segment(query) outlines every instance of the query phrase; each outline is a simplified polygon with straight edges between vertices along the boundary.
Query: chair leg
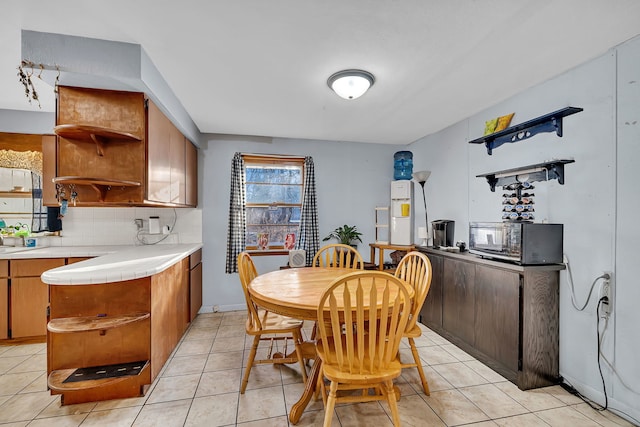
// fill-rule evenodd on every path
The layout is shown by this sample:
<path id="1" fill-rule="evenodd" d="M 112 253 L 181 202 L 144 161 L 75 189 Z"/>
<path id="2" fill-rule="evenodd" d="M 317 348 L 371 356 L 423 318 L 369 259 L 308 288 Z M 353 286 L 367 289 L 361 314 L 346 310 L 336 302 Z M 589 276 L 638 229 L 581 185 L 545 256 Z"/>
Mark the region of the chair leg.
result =
<path id="1" fill-rule="evenodd" d="M 415 345 L 415 342 L 413 338 L 408 338 L 415 364 L 419 374 L 422 384 L 424 392 L 427 396 L 430 396 L 430 392 L 429 388 L 422 366 L 421 360 L 419 354 Z"/>
<path id="2" fill-rule="evenodd" d="M 255 335 L 250 353 L 245 370 L 242 382 L 240 393 L 244 394 L 247 386 L 250 373 L 252 367 L 254 362 L 258 346 L 260 341 L 260 335 Z"/>
<path id="3" fill-rule="evenodd" d="M 307 379 L 306 365 L 303 357 L 302 346 L 301 347 L 302 340 L 302 336 L 300 331 L 296 331 L 293 335 L 294 344 L 299 363 L 301 368 L 301 372 L 303 380 L 303 383 L 306 383 Z"/>
<path id="4" fill-rule="evenodd" d="M 331 427 L 332 419 L 336 401 L 336 394 L 338 386 L 338 382 L 331 381 L 329 394 L 326 405 L 325 412 L 323 427 Z"/>
<path id="5" fill-rule="evenodd" d="M 393 382 L 390 380 L 383 383 L 384 393 L 387 398 L 387 402 L 392 416 L 392 420 L 395 427 L 400 427 L 400 420 L 399 415 L 396 398 L 396 394 L 394 389 Z"/>

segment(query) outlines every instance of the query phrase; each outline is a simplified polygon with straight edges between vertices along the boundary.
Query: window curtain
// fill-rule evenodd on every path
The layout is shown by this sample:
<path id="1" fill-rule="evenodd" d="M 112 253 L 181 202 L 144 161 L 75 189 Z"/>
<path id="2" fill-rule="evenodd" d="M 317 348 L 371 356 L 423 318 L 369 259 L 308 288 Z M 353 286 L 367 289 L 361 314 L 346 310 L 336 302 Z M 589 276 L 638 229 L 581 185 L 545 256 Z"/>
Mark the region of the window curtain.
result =
<path id="1" fill-rule="evenodd" d="M 234 154 L 231 167 L 231 178 L 230 199 L 227 248 L 226 274 L 237 273 L 237 255 L 244 250 L 246 245 L 246 205 L 245 182 L 245 167 L 243 158 L 241 153 L 238 152 Z"/>
<path id="2" fill-rule="evenodd" d="M 41 182 L 41 177 L 38 173 L 31 172 L 32 188 L 32 220 L 31 231 L 36 232 L 47 230 L 47 211 L 43 206 Z"/>
<path id="3" fill-rule="evenodd" d="M 318 220 L 317 199 L 315 182 L 314 165 L 312 157 L 307 156 L 304 163 L 305 171 L 305 180 L 303 190 L 303 196 L 299 234 L 299 238 L 296 244 L 296 249 L 304 249 L 306 252 L 306 266 L 312 265 L 313 258 L 319 249 L 319 233 Z"/>

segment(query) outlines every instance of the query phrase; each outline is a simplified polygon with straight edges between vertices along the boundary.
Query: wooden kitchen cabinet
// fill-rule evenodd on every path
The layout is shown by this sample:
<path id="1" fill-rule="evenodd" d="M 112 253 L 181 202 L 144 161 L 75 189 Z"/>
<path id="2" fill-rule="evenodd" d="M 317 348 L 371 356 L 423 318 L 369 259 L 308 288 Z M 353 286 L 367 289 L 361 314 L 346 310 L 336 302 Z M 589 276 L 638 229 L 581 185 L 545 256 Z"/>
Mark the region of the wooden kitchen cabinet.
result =
<path id="1" fill-rule="evenodd" d="M 188 161 L 193 162 L 193 146 L 160 110 L 143 93 L 59 86 L 58 90 L 55 132 L 57 136 L 56 149 L 43 150 L 44 162 L 48 165 L 45 175 L 47 180 L 53 171 L 53 181 L 63 190 L 71 206 L 92 206 L 152 206 L 195 207 L 196 200 L 191 195 L 197 192 L 197 181 L 187 177 L 190 173 Z M 55 193 L 45 195 L 46 205 L 57 205 Z"/>
<path id="2" fill-rule="evenodd" d="M 189 166 L 187 162 L 187 147 L 192 145 L 152 101 L 148 101 L 148 133 L 150 143 L 148 149 L 148 159 L 149 181 L 148 200 L 155 202 L 195 206 L 187 196 L 187 174 Z M 197 183 L 189 180 L 189 185 L 197 187 Z"/>
<path id="3" fill-rule="evenodd" d="M 188 326 L 190 309 L 189 290 L 190 257 L 185 257 L 167 269 L 152 276 L 119 282 L 85 285 L 51 285 L 50 318 L 47 329 L 48 386 L 52 394 L 62 394 L 61 405 L 142 396 L 157 376 L 182 337 Z M 63 382 L 78 369 L 118 365 L 118 369 L 134 361 L 141 369 L 137 375 L 109 376 L 77 382 Z"/>
<path id="4" fill-rule="evenodd" d="M 42 140 L 43 166 L 42 187 L 42 201 L 44 206 L 53 206 L 57 205 L 58 201 L 56 198 L 56 189 L 53 180 L 57 175 L 57 167 L 56 163 L 57 155 L 57 150 L 56 135 L 43 135 Z"/>
<path id="5" fill-rule="evenodd" d="M 44 271 L 65 265 L 65 258 L 55 259 L 28 259 L 10 260 L 10 285 L 10 322 L 9 327 L 12 338 L 18 338 L 40 336 L 46 336 L 47 310 L 49 299 L 48 286 L 40 280 L 40 276 Z"/>
<path id="6" fill-rule="evenodd" d="M 511 370 L 518 371 L 519 349 L 519 330 L 517 326 L 519 322 L 520 284 L 520 277 L 518 273 L 477 265 L 475 269 L 475 319 L 473 323 L 475 336 L 474 347 L 488 356 L 498 361 Z"/>
<path id="7" fill-rule="evenodd" d="M 437 316 L 438 292 L 430 302 L 431 290 L 421 312 L 421 322 L 514 383 L 523 390 L 556 384 L 559 380 L 559 271 L 565 267 L 560 264 L 537 266 L 525 266 L 483 259 L 474 255 L 450 253 L 429 248 L 418 248 L 430 258 L 433 267 L 439 265 L 442 258 L 443 268 L 434 267 L 432 283 L 442 287 L 441 301 L 442 323 Z"/>
<path id="8" fill-rule="evenodd" d="M 198 198 L 198 150 L 189 140 L 185 138 L 185 142 L 186 148 L 185 152 L 186 160 L 186 174 L 185 179 L 186 205 L 191 206 L 197 206 Z"/>
<path id="9" fill-rule="evenodd" d="M 202 305 L 202 251 L 200 248 L 199 250 L 190 255 L 189 286 L 189 300 L 190 304 L 189 317 L 189 321 L 193 321 L 197 315 Z"/>
<path id="10" fill-rule="evenodd" d="M 8 260 L 0 260 L 0 340 L 9 338 L 9 318 L 8 314 L 9 302 L 8 275 Z"/>
<path id="11" fill-rule="evenodd" d="M 473 345 L 475 332 L 474 321 L 474 317 L 476 304 L 475 297 L 475 265 L 471 263 L 456 261 L 445 257 L 444 261 L 443 276 L 442 280 L 444 284 L 442 301 L 443 309 L 443 328 L 454 334 L 469 344 Z"/>
<path id="12" fill-rule="evenodd" d="M 440 256 L 433 254 L 429 254 L 428 257 L 431 263 L 432 269 L 432 278 L 429 291 L 420 312 L 420 322 L 425 324 L 436 325 L 442 328 L 442 284 L 443 276 L 442 272 L 444 259 Z"/>

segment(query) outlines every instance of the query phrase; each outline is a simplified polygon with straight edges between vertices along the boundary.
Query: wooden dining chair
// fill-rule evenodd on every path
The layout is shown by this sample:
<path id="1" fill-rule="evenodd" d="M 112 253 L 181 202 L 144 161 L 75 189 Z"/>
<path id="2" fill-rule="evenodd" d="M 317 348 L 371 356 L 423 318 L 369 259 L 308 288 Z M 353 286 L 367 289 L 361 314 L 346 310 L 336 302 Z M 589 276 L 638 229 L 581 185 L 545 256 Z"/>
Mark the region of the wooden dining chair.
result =
<path id="1" fill-rule="evenodd" d="M 387 273 L 379 271 L 357 271 L 338 278 L 323 293 L 318 307 L 317 318 L 319 338 L 316 343 L 317 353 L 321 360 L 323 377 L 331 381 L 328 394 L 323 380 L 321 384 L 325 408 L 324 427 L 330 427 L 335 404 L 343 402 L 365 402 L 379 400 L 386 400 L 390 409 L 394 425 L 399 427 L 399 417 L 393 380 L 400 376 L 402 368 L 398 355 L 398 349 L 410 314 L 406 307 L 410 300 L 410 294 L 403 281 Z M 358 394 L 337 395 L 338 390 L 363 390 Z M 368 389 L 374 389 L 377 393 L 369 394 Z"/>
<path id="2" fill-rule="evenodd" d="M 273 313 L 260 308 L 254 303 L 248 290 L 249 283 L 258 275 L 251 256 L 246 252 L 241 252 L 238 256 L 238 270 L 247 305 L 248 315 L 245 327 L 247 334 L 254 337 L 242 382 L 240 393 L 244 394 L 252 367 L 258 364 L 287 364 L 299 362 L 304 383 L 307 379 L 307 374 L 301 346 L 303 340 L 301 330 L 304 321 Z M 258 347 L 261 341 L 270 341 L 266 359 L 255 359 Z M 292 340 L 295 348 L 295 356 L 287 356 L 287 346 L 288 340 Z M 285 342 L 282 351 L 273 354 L 274 342 Z"/>
<path id="3" fill-rule="evenodd" d="M 414 360 L 413 363 L 403 363 L 401 367 L 406 368 L 414 367 L 417 368 L 425 394 L 430 395 L 429 387 L 422 366 L 421 360 L 415 344 L 415 338 L 420 337 L 422 332 L 417 322 L 419 314 L 430 288 L 432 276 L 432 267 L 430 261 L 426 255 L 420 252 L 413 251 L 406 254 L 399 263 L 395 272 L 395 276 L 410 284 L 414 290 L 411 312 L 407 327 L 403 335 L 408 340 Z"/>
<path id="4" fill-rule="evenodd" d="M 332 244 L 321 247 L 315 255 L 313 259 L 312 266 L 318 267 L 345 268 L 364 269 L 364 263 L 362 258 L 358 251 L 354 247 L 343 244 Z"/>

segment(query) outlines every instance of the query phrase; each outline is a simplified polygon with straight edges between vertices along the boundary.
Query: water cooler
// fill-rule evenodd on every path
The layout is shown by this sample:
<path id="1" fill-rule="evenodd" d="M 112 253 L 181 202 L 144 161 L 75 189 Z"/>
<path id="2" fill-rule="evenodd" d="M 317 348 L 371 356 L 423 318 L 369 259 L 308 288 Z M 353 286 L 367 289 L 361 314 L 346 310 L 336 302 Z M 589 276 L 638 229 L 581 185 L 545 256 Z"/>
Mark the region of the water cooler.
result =
<path id="1" fill-rule="evenodd" d="M 413 181 L 409 180 L 397 180 L 391 182 L 390 228 L 390 244 L 395 245 L 409 245 L 413 244 L 414 230 L 414 212 Z"/>

